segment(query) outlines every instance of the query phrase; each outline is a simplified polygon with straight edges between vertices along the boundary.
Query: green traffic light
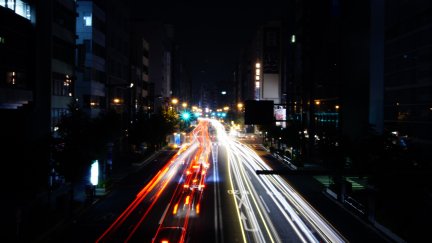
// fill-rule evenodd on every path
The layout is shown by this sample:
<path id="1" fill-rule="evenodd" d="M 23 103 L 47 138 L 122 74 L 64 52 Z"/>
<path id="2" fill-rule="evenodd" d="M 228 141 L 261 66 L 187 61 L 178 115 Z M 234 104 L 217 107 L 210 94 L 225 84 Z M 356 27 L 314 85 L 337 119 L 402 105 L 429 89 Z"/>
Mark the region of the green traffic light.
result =
<path id="1" fill-rule="evenodd" d="M 182 119 L 185 120 L 189 120 L 190 118 L 190 114 L 187 112 L 183 112 L 181 115 Z"/>

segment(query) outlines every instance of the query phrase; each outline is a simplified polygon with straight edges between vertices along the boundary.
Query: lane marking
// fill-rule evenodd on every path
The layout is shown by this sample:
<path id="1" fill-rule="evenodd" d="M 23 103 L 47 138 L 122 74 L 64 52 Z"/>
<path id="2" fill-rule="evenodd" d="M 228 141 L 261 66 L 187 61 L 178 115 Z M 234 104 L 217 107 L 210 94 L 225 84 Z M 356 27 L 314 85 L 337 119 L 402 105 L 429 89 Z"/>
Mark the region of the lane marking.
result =
<path id="1" fill-rule="evenodd" d="M 267 205 L 261 195 L 259 195 L 260 198 L 268 213 L 270 213 L 270 211 Z"/>

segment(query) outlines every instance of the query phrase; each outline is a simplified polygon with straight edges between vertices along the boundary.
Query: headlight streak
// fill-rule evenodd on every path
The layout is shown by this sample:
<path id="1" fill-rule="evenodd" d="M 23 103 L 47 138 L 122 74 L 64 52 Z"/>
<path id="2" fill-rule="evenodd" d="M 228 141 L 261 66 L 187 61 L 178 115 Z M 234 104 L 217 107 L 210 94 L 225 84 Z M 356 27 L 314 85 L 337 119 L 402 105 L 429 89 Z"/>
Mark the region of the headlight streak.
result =
<path id="1" fill-rule="evenodd" d="M 228 164 L 228 170 L 230 185 L 231 190 L 234 191 L 234 185 L 231 174 L 232 174 L 231 171 L 231 151 L 227 149 Z M 241 231 L 243 240 L 243 242 L 247 242 L 246 237 L 246 233 L 245 233 L 238 208 L 237 208 L 236 212 L 237 214 L 237 218 L 238 218 Z M 233 195 L 234 205 L 238 205 L 236 197 L 234 193 L 231 195 Z M 218 139 L 219 137 L 219 130 L 221 129 L 218 129 Z M 226 147 L 228 147 L 227 145 Z M 221 137 L 222 139 L 222 136 Z"/>
<path id="2" fill-rule="evenodd" d="M 256 195 L 258 195 L 257 191 L 249 184 L 251 183 L 250 179 L 246 179 L 247 175 L 241 162 L 242 158 L 241 153 L 236 153 L 235 152 L 236 156 L 237 163 L 234 163 L 235 166 L 238 166 L 237 170 L 238 169 L 248 189 L 247 191 L 251 193 L 245 197 L 248 197 L 249 195 L 252 199 L 256 209 L 257 210 L 261 220 L 261 222 L 264 226 L 268 236 L 270 238 L 271 242 L 280 242 L 278 235 L 271 221 L 266 213 L 264 211 L 264 217 L 263 214 L 262 209 L 266 209 L 261 205 L 260 201 L 256 199 Z M 261 229 L 259 232 L 260 239 L 259 242 L 265 242 L 266 240 L 263 235 Z M 255 224 L 259 227 L 258 222 L 255 215 L 253 215 L 254 219 Z M 234 147 L 232 149 L 237 152 Z M 248 204 L 250 204 L 249 200 L 247 200 Z M 269 222 L 267 223 L 271 226 L 268 226 L 266 222 Z M 272 229 L 270 233 L 270 231 L 269 227 Z M 247 190 L 242 190 L 242 191 L 246 191 Z M 266 219 L 263 218 L 265 217 Z M 272 238 L 274 237 L 275 239 Z"/>
<path id="3" fill-rule="evenodd" d="M 227 145 L 228 159 L 229 167 L 228 165 L 230 185 L 234 192 L 234 188 L 233 178 L 234 178 L 239 189 L 240 195 L 240 204 L 237 203 L 237 199 L 235 194 L 233 194 L 234 203 L 239 206 L 236 210 L 244 242 L 247 242 L 247 236 L 245 231 L 254 232 L 253 236 L 256 242 L 265 242 L 267 241 L 261 230 L 256 229 L 259 227 L 257 218 L 254 211 L 251 209 L 253 208 L 247 195 L 243 195 L 242 192 L 246 192 L 246 189 L 243 183 L 249 181 L 238 179 L 244 177 L 244 174 L 240 172 L 239 164 L 241 164 L 239 160 L 240 158 L 232 152 L 230 147 L 231 145 L 222 126 L 217 123 L 211 123 L 216 126 L 219 141 L 223 143 L 221 144 Z M 256 207 L 261 217 L 263 223 L 268 233 L 269 233 L 268 228 L 265 222 L 262 218 L 262 215 L 259 208 Z M 239 211 L 242 205 L 245 205 L 246 210 Z M 270 233 L 268 236 L 273 243 L 274 241 Z M 255 206 L 257 206 L 256 200 L 254 198 Z M 234 172 L 236 176 L 232 176 L 232 172 Z M 251 223 L 246 222 L 250 221 Z"/>
<path id="4" fill-rule="evenodd" d="M 333 242 L 343 242 L 345 241 L 336 230 L 332 228 L 330 224 L 304 199 L 280 176 L 276 175 L 266 176 L 260 178 L 264 181 L 266 181 L 267 185 L 273 185 L 279 189 L 283 194 L 278 193 L 278 190 L 274 189 L 271 191 L 276 192 L 276 195 L 283 195 L 288 198 L 288 200 L 284 199 L 280 196 L 279 199 L 280 202 L 291 202 L 295 207 L 314 229 L 322 237 L 328 241 Z M 269 169 L 259 157 L 250 148 L 246 148 L 252 153 L 250 153 L 259 163 L 261 165 L 266 169 Z M 253 175 L 258 176 L 255 172 L 256 168 L 251 169 Z M 271 183 L 267 180 L 271 180 L 274 182 Z M 299 219 L 297 222 L 301 222 Z M 306 227 L 305 225 L 300 227 Z"/>
<path id="5" fill-rule="evenodd" d="M 278 199 L 278 201 L 284 205 L 284 208 L 289 209 L 290 213 L 293 217 L 294 220 L 310 240 L 314 241 L 313 235 L 306 232 L 310 232 L 304 222 L 300 219 L 298 215 L 287 202 L 291 202 L 295 207 L 321 237 L 326 240 L 330 242 L 344 242 L 345 240 L 339 235 L 335 231 L 335 229 L 331 228 L 329 223 L 321 216 L 291 187 L 289 185 L 283 178 L 277 175 L 266 177 L 261 177 L 262 181 L 272 188 L 269 191 L 276 195 Z M 249 158 L 245 161 L 251 161 L 252 157 L 264 168 L 267 169 L 263 161 L 249 148 L 246 148 L 252 152 L 249 154 L 253 156 Z M 251 173 L 256 177 L 258 177 L 255 172 L 256 168 L 251 168 Z M 280 190 L 276 190 L 272 185 L 273 185 Z M 273 183 L 269 183 L 269 179 L 273 181 Z M 282 197 L 283 194 L 288 200 Z M 245 163 L 249 165 L 252 165 L 252 163 Z M 278 191 L 284 192 L 280 194 Z"/>
<path id="6" fill-rule="evenodd" d="M 285 206 L 281 207 L 280 205 L 273 195 L 269 193 L 269 195 L 280 211 L 280 212 L 285 218 L 287 222 L 291 225 L 293 229 L 297 234 L 300 239 L 304 242 L 308 242 L 304 239 L 303 235 L 304 233 L 311 242 L 318 242 L 310 233 L 298 216 L 284 198 L 278 200 Z M 237 151 L 236 153 L 242 156 L 244 161 L 248 161 L 249 163 L 243 163 L 244 167 L 245 165 L 251 173 L 250 174 L 256 178 L 256 179 L 267 192 L 271 191 L 275 191 L 274 186 L 273 188 L 269 182 L 265 183 L 266 178 L 260 178 L 254 173 L 258 166 L 266 167 L 268 165 L 257 163 L 251 163 L 252 161 L 257 162 L 256 158 L 249 153 L 247 153 L 244 145 L 235 142 L 234 146 Z M 284 208 L 291 213 L 292 219 L 285 212 Z M 301 232 L 298 228 L 294 223 L 295 221 L 301 229 Z M 273 233 L 277 235 L 276 231 L 273 229 Z M 280 195 L 277 191 L 275 195 Z M 256 195 L 256 190 L 253 190 Z M 269 218 L 267 214 L 267 219 Z M 264 181 L 260 180 L 263 179 Z"/>
<path id="7" fill-rule="evenodd" d="M 268 193 L 269 198 L 270 197 L 286 220 L 297 234 L 300 239 L 304 242 L 309 242 L 303 237 L 303 233 L 308 238 L 310 242 L 319 242 L 310 233 L 306 226 L 304 224 L 299 217 L 292 208 L 287 202 L 274 187 L 270 184 L 266 178 L 259 178 L 254 172 L 255 170 L 251 167 L 249 163 L 245 163 L 246 167 L 253 172 L 249 174 L 252 174 L 266 191 L 272 193 Z M 285 210 L 289 212 L 290 216 L 286 214 Z M 297 228 L 300 227 L 300 229 Z"/>
<path id="8" fill-rule="evenodd" d="M 233 198 L 236 205 L 238 205 L 237 212 L 244 242 L 246 242 L 250 232 L 243 226 L 244 212 L 249 220 L 259 227 L 257 218 L 254 212 L 247 212 L 253 210 L 241 210 L 242 205 L 252 208 L 249 199 L 246 200 L 242 197 L 251 198 L 260 216 L 261 221 L 266 229 L 265 230 L 269 236 L 275 236 L 275 241 L 279 242 L 278 235 L 271 222 L 271 217 L 267 212 L 266 207 L 260 200 L 256 200 L 256 197 L 262 197 L 256 192 L 257 185 L 253 185 L 250 176 L 254 177 L 261 187 L 266 191 L 269 197 L 279 211 L 271 216 L 281 215 L 292 227 L 300 239 L 304 242 L 319 242 L 314 233 L 315 231 L 325 242 L 345 242 L 346 240 L 306 201 L 282 177 L 277 175 L 263 176 L 258 176 L 255 170 L 262 169 L 271 169 L 252 149 L 238 142 L 234 141 L 227 136 L 224 128 L 219 122 L 212 120 L 212 125 L 217 129 L 217 136 L 219 144 L 225 145 L 227 149 L 229 166 L 228 167 L 230 184 L 232 191 L 239 191 L 240 198 L 233 193 Z M 261 242 L 264 236 L 254 232 L 254 238 Z M 249 196 L 243 194 L 249 192 Z M 268 229 L 265 220 L 269 224 Z"/>
<path id="9" fill-rule="evenodd" d="M 291 225 L 292 229 L 296 232 L 298 236 L 303 242 L 308 242 L 304 238 L 302 233 L 299 231 L 298 227 L 294 224 L 296 217 L 298 218 L 297 214 L 293 216 L 293 221 L 286 213 L 284 208 L 289 211 L 293 211 L 289 205 L 285 200 L 281 200 L 285 207 L 281 207 L 273 195 L 268 193 L 269 196 L 279 209 L 281 214 L 285 217 L 286 221 Z M 267 189 L 265 184 L 261 180 L 254 172 L 256 168 L 252 168 L 252 165 L 258 166 L 258 163 L 243 163 L 243 165 L 247 167 L 250 172 L 248 173 L 255 177 L 257 182 L 259 182 L 264 189 L 268 192 L 272 189 Z M 242 161 L 255 161 L 249 154 L 244 152 L 245 147 L 241 144 L 235 144 L 236 148 L 239 149 L 237 153 L 244 157 Z M 272 224 L 272 231 L 274 235 L 278 235 Z M 265 214 L 267 221 L 272 222 L 268 214 Z M 254 188 L 255 187 L 250 187 L 257 196 L 258 194 Z M 316 240 L 308 236 L 311 242 L 316 242 Z M 307 234 L 310 232 L 307 230 L 303 230 Z M 262 164 L 263 167 L 266 167 L 268 165 Z M 280 239 L 277 240 L 280 242 Z"/>

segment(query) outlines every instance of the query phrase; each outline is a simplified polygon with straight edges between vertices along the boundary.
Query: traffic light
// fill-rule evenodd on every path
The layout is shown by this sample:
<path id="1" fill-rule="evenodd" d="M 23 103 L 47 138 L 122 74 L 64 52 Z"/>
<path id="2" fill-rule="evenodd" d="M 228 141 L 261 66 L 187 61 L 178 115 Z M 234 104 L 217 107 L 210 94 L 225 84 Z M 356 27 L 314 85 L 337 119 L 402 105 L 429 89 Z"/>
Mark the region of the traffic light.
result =
<path id="1" fill-rule="evenodd" d="M 191 114 L 187 111 L 183 111 L 181 114 L 182 121 L 183 120 L 187 121 L 191 118 Z"/>

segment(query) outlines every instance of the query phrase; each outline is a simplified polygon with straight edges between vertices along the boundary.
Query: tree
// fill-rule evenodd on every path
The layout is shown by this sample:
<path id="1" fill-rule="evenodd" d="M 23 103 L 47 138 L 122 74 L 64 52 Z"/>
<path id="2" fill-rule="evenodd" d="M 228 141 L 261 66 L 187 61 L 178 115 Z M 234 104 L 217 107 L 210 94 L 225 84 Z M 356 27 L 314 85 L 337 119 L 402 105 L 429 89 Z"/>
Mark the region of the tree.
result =
<path id="1" fill-rule="evenodd" d="M 74 197 L 74 187 L 77 181 L 81 178 L 84 173 L 86 168 L 89 168 L 90 164 L 91 152 L 90 151 L 91 140 L 88 132 L 90 124 L 90 120 L 86 113 L 81 109 L 75 101 L 68 105 L 69 111 L 67 115 L 63 116 L 58 125 L 60 138 L 63 142 L 63 146 L 61 150 L 54 151 L 54 158 L 57 162 L 57 171 L 65 177 L 66 181 L 71 182 L 70 199 L 72 201 Z"/>
<path id="2" fill-rule="evenodd" d="M 88 134 L 90 138 L 90 155 L 92 159 L 97 159 L 106 157 L 107 152 L 107 143 L 113 143 L 119 139 L 121 135 L 121 116 L 114 110 L 108 110 L 100 113 L 98 117 L 90 121 Z"/>

